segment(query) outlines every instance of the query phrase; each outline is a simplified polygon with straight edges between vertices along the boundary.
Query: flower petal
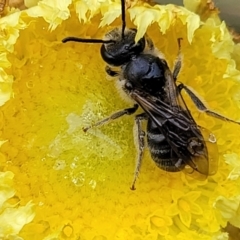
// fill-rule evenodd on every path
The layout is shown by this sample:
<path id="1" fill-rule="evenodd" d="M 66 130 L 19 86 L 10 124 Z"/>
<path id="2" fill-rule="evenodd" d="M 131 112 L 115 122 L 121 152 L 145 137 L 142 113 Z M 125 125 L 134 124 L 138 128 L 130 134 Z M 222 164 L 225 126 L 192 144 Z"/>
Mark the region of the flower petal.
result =
<path id="1" fill-rule="evenodd" d="M 216 201 L 214 205 L 214 207 L 218 208 L 221 212 L 222 216 L 232 223 L 235 226 L 239 228 L 240 226 L 240 196 L 237 196 L 233 198 L 228 199 L 224 197 L 220 196 L 219 196 Z"/>
<path id="2" fill-rule="evenodd" d="M 203 213 L 203 211 L 201 207 L 197 204 L 195 203 L 191 203 L 191 213 L 199 215 Z"/>
<path id="3" fill-rule="evenodd" d="M 0 218 L 1 225 L 0 232 L 0 237 L 2 238 L 3 236 L 14 235 L 18 234 L 24 225 L 32 221 L 35 215 L 33 208 L 33 204 L 29 202 L 26 206 L 22 206 L 17 208 L 7 208 L 1 213 Z"/>
<path id="4" fill-rule="evenodd" d="M 99 27 L 103 27 L 107 25 L 109 25 L 117 18 L 121 16 L 121 5 L 116 3 L 114 4 L 113 4 L 111 8 L 107 10 L 102 19 L 101 18 L 101 22 L 99 26 Z"/>
<path id="5" fill-rule="evenodd" d="M 192 216 L 191 218 L 191 214 L 190 212 L 180 211 L 179 213 L 180 219 L 185 226 L 190 227 Z"/>
<path id="6" fill-rule="evenodd" d="M 67 19 L 68 17 L 69 19 L 70 13 L 69 8 L 68 8 L 72 1 L 70 0 L 60 0 L 62 1 L 54 0 L 49 1 L 47 0 L 43 0 L 38 3 L 40 13 L 41 14 L 45 20 L 47 22 L 50 24 L 49 27 L 50 30 L 54 30 L 58 25 L 62 23 L 62 21 Z"/>

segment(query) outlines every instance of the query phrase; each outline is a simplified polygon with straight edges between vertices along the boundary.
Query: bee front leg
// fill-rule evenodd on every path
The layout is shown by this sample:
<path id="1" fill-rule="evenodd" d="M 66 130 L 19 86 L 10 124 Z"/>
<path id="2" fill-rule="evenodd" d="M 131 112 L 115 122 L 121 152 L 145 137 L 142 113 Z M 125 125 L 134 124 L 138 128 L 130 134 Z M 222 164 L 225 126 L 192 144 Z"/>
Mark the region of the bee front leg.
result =
<path id="1" fill-rule="evenodd" d="M 206 114 L 219 119 L 235 123 L 240 125 L 240 122 L 235 121 L 224 116 L 220 114 L 208 109 L 203 102 L 190 88 L 185 85 L 181 83 L 178 87 L 179 93 L 183 88 L 190 97 L 193 102 L 197 108 L 199 110 L 206 113 Z"/>
<path id="2" fill-rule="evenodd" d="M 83 128 L 83 131 L 86 132 L 90 129 L 94 127 L 103 126 L 101 125 L 107 124 L 113 120 L 115 120 L 125 115 L 130 115 L 135 113 L 138 108 L 138 105 L 136 104 L 135 103 L 133 107 L 124 109 L 114 113 L 108 117 L 105 118 L 95 123 L 90 126 L 86 127 Z"/>
<path id="3" fill-rule="evenodd" d="M 119 72 L 117 71 L 112 70 L 109 66 L 106 66 L 105 69 L 106 72 L 109 76 L 114 77 L 119 76 Z"/>
<path id="4" fill-rule="evenodd" d="M 146 113 L 141 113 L 143 114 L 136 115 L 135 120 L 135 122 L 137 130 L 136 129 L 137 135 L 138 155 L 136 165 L 134 174 L 134 178 L 130 189 L 133 190 L 137 189 L 135 187 L 135 185 L 136 181 L 139 174 L 142 162 L 143 155 L 145 144 L 145 139 L 144 141 L 145 136 L 145 132 L 142 129 L 142 122 L 143 120 L 147 120 L 147 116 Z"/>

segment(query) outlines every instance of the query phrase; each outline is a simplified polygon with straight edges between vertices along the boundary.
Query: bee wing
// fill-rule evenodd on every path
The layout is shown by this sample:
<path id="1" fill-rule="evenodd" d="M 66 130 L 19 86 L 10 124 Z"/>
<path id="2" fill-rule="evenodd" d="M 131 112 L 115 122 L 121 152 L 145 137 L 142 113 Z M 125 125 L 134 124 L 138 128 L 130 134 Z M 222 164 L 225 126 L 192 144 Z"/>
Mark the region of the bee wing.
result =
<path id="1" fill-rule="evenodd" d="M 200 139 L 201 139 L 204 145 L 204 149 L 203 154 L 198 155 L 191 158 L 191 161 L 187 161 L 187 164 L 192 167 L 191 162 L 192 161 L 197 168 L 197 171 L 190 170 L 186 168 L 185 172 L 191 174 L 191 176 L 195 175 L 195 178 L 202 179 L 209 175 L 213 175 L 216 173 L 218 166 L 218 149 L 215 136 L 208 130 L 204 128 L 197 125 L 190 112 L 181 94 L 179 89 L 177 88 L 176 83 L 173 78 L 173 76 L 170 70 L 165 70 L 166 86 L 166 91 L 168 95 L 168 100 L 171 104 L 172 109 L 175 113 L 184 111 L 185 117 L 189 118 L 188 119 L 194 134 Z"/>
<path id="2" fill-rule="evenodd" d="M 207 176 L 209 176 L 213 175 L 217 172 L 218 166 L 218 157 L 219 159 L 218 153 L 218 149 L 215 136 L 208 130 L 199 126 L 198 126 L 201 131 L 202 136 L 204 141 L 204 144 L 208 154 L 207 158 L 206 159 L 204 155 L 196 156 L 192 157 L 191 160 L 197 167 L 199 169 L 193 169 L 189 163 L 189 161 L 183 170 L 183 172 L 193 178 L 200 180 L 205 180 Z"/>
<path id="3" fill-rule="evenodd" d="M 219 157 L 218 152 L 217 141 L 215 135 L 209 131 L 209 130 L 202 127 L 198 127 L 201 129 L 201 133 L 207 149 L 208 151 L 208 165 L 209 163 L 208 175 L 213 175 L 217 172 L 218 166 L 218 159 Z"/>
<path id="4" fill-rule="evenodd" d="M 181 105 L 174 104 L 170 105 L 157 98 L 138 90 L 133 90 L 131 96 L 143 109 L 155 123 L 159 129 L 165 137 L 168 143 L 179 158 L 182 161 L 190 167 L 185 168 L 185 173 L 193 175 L 195 171 L 198 172 L 200 177 L 196 177 L 198 178 L 205 177 L 212 174 L 216 171 L 216 164 L 209 164 L 209 149 L 213 152 L 217 152 L 217 147 L 214 141 L 209 141 L 210 137 L 213 136 L 209 131 L 199 127 L 195 122 L 192 117 L 188 109 L 182 108 Z M 200 141 L 203 146 L 195 151 L 194 154 L 191 152 L 190 141 L 191 139 L 195 139 Z M 215 163 L 217 158 L 215 153 L 212 163 Z M 186 106 L 182 98 L 180 103 Z M 178 104 L 178 98 L 174 100 Z"/>
<path id="5" fill-rule="evenodd" d="M 167 95 L 167 99 L 171 108 L 174 112 L 180 112 L 184 110 L 185 111 L 185 115 L 189 118 L 190 121 L 196 125 L 197 125 L 188 109 L 188 108 L 179 90 L 176 85 L 176 83 L 170 70 L 168 69 L 166 70 L 165 71 L 165 80 L 166 78 L 165 90 Z"/>

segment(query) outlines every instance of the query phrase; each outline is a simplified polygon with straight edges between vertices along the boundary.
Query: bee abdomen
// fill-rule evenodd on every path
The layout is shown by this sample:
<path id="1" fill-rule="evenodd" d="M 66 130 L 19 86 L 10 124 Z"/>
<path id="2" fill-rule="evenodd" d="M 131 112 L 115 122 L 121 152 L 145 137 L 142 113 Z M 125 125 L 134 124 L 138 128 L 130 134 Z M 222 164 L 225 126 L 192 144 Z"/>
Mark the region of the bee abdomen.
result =
<path id="1" fill-rule="evenodd" d="M 158 128 L 155 128 L 155 124 L 150 120 L 149 119 L 148 125 L 147 138 L 149 150 L 152 158 L 158 167 L 166 171 L 173 172 L 177 172 L 183 169 L 185 165 L 184 163 L 178 164 L 178 157 L 172 149 L 171 147 L 164 136 L 159 130 Z"/>

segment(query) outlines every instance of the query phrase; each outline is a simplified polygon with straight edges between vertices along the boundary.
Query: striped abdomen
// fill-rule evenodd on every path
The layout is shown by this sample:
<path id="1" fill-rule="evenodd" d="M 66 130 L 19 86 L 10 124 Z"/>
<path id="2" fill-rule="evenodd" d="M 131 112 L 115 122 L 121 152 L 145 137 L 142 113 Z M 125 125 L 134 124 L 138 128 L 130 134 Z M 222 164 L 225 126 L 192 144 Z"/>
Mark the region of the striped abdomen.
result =
<path id="1" fill-rule="evenodd" d="M 150 119 L 148 120 L 147 129 L 147 138 L 149 150 L 152 158 L 158 167 L 166 171 L 172 172 L 176 172 L 182 170 L 186 164 L 182 163 L 177 167 L 174 165 L 178 162 L 179 158 L 178 157 L 166 140 L 164 136 L 154 122 Z"/>

